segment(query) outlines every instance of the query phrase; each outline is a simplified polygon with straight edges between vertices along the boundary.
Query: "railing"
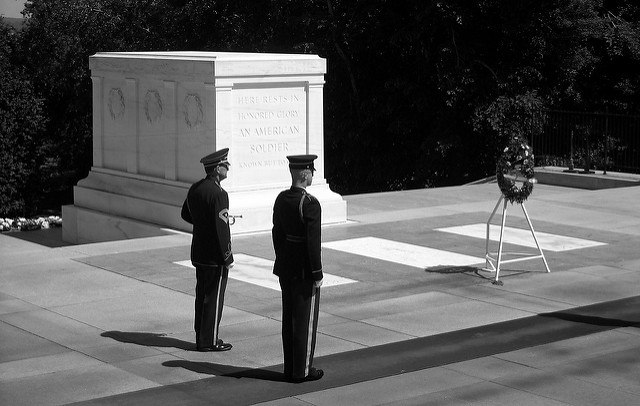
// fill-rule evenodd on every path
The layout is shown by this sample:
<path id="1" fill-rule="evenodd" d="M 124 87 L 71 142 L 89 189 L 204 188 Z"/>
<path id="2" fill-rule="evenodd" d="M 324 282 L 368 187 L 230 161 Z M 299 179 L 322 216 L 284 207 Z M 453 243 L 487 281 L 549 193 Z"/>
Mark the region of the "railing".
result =
<path id="1" fill-rule="evenodd" d="M 640 116 L 635 116 L 606 113 L 588 113 L 553 110 L 541 110 L 533 113 L 531 124 L 531 137 L 530 141 L 536 158 L 536 165 L 543 166 L 558 166 L 567 167 L 571 170 L 586 172 L 596 169 L 602 170 L 605 174 L 607 170 L 619 172 L 640 173 Z"/>

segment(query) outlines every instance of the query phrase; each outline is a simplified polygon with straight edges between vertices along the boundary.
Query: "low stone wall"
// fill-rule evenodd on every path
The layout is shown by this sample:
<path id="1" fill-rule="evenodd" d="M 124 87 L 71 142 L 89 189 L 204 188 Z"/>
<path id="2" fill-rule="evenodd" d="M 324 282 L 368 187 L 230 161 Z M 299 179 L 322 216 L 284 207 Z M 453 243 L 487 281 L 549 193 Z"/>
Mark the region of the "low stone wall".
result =
<path id="1" fill-rule="evenodd" d="M 535 177 L 540 184 L 552 185 L 592 190 L 614 188 L 636 186 L 640 186 L 640 175 L 628 174 L 616 172 L 608 172 L 605 174 L 601 171 L 594 171 L 587 173 L 581 170 L 577 170 L 574 172 L 569 172 L 567 168 L 557 167 L 537 167 L 535 170 Z"/>

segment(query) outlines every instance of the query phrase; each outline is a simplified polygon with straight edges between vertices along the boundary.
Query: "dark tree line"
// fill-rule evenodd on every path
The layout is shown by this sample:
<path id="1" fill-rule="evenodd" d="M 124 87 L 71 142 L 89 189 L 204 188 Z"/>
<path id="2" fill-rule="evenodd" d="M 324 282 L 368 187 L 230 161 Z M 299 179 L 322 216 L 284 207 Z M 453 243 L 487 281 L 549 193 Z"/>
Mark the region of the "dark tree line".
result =
<path id="1" fill-rule="evenodd" d="M 26 2 L 24 27 L 18 31 L 0 23 L 0 214 L 10 215 L 30 213 L 70 198 L 70 188 L 87 174 L 91 164 L 91 86 L 88 57 L 96 52 L 112 51 L 185 50 L 304 53 L 316 53 L 328 60 L 325 93 L 325 138 L 327 178 L 336 191 L 345 194 L 461 184 L 494 174 L 496 155 L 511 134 L 527 135 L 526 119 L 531 111 L 542 107 L 595 111 L 607 108 L 617 112 L 638 114 L 640 107 L 640 6 L 631 0 L 479 0 L 475 1 L 393 0 L 199 0 L 42 0 Z"/>

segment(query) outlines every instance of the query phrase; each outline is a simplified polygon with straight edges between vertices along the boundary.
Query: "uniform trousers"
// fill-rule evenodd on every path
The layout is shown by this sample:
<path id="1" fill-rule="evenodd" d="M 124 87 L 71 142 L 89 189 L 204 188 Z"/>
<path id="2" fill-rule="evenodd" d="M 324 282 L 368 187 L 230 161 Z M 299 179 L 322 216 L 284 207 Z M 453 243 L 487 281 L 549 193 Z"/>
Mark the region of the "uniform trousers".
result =
<path id="1" fill-rule="evenodd" d="M 195 328 L 197 347 L 211 347 L 217 343 L 219 326 L 222 316 L 224 302 L 224 298 L 228 277 L 229 269 L 225 266 L 196 266 L 196 290 L 194 330 Z"/>
<path id="2" fill-rule="evenodd" d="M 284 375 L 289 378 L 298 379 L 306 377 L 312 365 L 315 348 L 319 308 L 319 296 L 320 289 L 315 287 L 313 280 L 279 278 L 282 294 L 282 337 L 284 357 Z"/>

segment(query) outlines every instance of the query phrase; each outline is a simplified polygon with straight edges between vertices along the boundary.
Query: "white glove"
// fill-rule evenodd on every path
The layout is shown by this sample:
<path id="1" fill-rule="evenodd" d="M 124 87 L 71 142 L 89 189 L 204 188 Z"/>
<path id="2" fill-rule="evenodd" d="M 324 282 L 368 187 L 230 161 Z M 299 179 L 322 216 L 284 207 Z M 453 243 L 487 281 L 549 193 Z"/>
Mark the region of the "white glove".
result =
<path id="1" fill-rule="evenodd" d="M 315 281 L 314 284 L 316 288 L 320 288 L 322 286 L 323 282 L 322 278 L 321 280 Z"/>
<path id="2" fill-rule="evenodd" d="M 236 262 L 233 262 L 228 265 L 228 269 L 232 269 L 234 267 L 235 263 Z"/>

